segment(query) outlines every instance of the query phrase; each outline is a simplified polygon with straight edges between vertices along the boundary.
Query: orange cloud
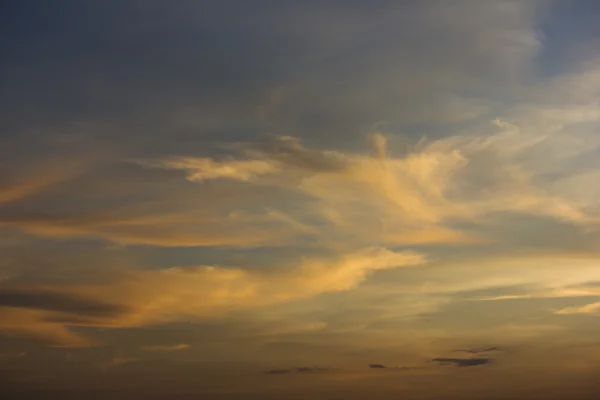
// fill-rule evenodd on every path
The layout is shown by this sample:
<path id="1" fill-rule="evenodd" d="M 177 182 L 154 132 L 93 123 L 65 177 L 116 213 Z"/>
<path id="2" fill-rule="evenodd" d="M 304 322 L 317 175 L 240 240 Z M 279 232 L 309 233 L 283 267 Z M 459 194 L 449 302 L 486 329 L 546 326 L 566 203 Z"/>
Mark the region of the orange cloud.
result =
<path id="1" fill-rule="evenodd" d="M 556 310 L 555 309 L 555 314 L 564 315 L 572 315 L 583 314 L 583 315 L 587 314 L 592 315 L 600 315 L 600 302 L 597 302 L 588 304 L 579 307 L 573 306 L 575 307 L 568 307 Z"/>
<path id="2" fill-rule="evenodd" d="M 420 141 L 406 154 L 396 155 L 385 134 L 377 133 L 369 137 L 374 154 L 357 154 L 332 150 L 307 148 L 296 138 L 284 136 L 259 144 L 239 144 L 235 146 L 242 156 L 217 160 L 209 158 L 177 157 L 164 160 L 137 162 L 134 167 L 150 166 L 132 177 L 147 179 L 143 183 L 123 181 L 116 189 L 107 179 L 93 188 L 98 209 L 46 211 L 43 205 L 32 203 L 24 207 L 0 210 L 0 224 L 38 235 L 65 238 L 84 236 L 98 238 L 120 244 L 139 244 L 157 246 L 271 246 L 289 242 L 297 243 L 305 237 L 318 237 L 323 245 L 347 244 L 355 248 L 369 244 L 475 243 L 491 239 L 451 226 L 457 221 L 477 222 L 487 215 L 499 212 L 521 213 L 564 221 L 585 228 L 600 220 L 592 211 L 593 195 L 583 199 L 572 187 L 579 181 L 594 178 L 583 173 L 559 185 L 536 178 L 539 173 L 537 164 L 523 162 L 529 152 L 543 145 L 552 148 L 560 144 L 554 136 L 530 133 L 511 123 L 499 120 L 493 122 L 500 131 L 484 136 L 455 136 L 433 141 Z M 124 186 L 128 197 L 144 194 L 144 203 L 118 205 L 108 210 L 102 203 L 117 203 Z M 74 189 L 66 190 L 53 200 L 67 196 L 77 204 L 87 204 L 91 197 Z M 168 173 L 164 170 L 181 170 L 193 185 L 172 174 L 159 184 L 152 174 Z M 6 196 L 17 199 L 25 189 L 7 192 Z"/>
<path id="3" fill-rule="evenodd" d="M 423 255 L 411 252 L 394 252 L 384 248 L 370 247 L 332 259 L 307 259 L 276 273 L 255 272 L 242 269 L 206 266 L 157 270 L 132 270 L 115 277 L 109 283 L 97 284 L 55 286 L 4 287 L 0 292 L 0 329 L 19 336 L 32 338 L 56 346 L 79 347 L 94 344 L 68 330 L 68 326 L 128 327 L 162 323 L 179 319 L 209 317 L 222 314 L 234 309 L 257 307 L 316 296 L 322 293 L 348 290 L 356 286 L 374 271 L 421 264 L 426 261 Z"/>
<path id="4" fill-rule="evenodd" d="M 163 166 L 170 169 L 192 170 L 195 171 L 188 175 L 188 179 L 194 181 L 202 181 L 222 178 L 247 181 L 257 176 L 278 171 L 278 167 L 275 163 L 264 160 L 232 160 L 217 162 L 209 158 L 181 157 L 164 161 Z"/>
<path id="5" fill-rule="evenodd" d="M 143 346 L 142 349 L 148 351 L 176 351 L 189 349 L 191 346 L 187 344 L 175 344 L 173 345 L 161 345 Z"/>

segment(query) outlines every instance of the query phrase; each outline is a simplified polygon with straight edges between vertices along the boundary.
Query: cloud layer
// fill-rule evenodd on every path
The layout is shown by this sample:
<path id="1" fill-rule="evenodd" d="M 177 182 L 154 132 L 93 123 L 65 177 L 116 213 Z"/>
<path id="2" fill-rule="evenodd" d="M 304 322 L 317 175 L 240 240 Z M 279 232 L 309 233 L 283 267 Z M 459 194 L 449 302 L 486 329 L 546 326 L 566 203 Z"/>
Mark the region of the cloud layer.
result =
<path id="1" fill-rule="evenodd" d="M 68 326 L 109 327 L 132 327 L 149 324 L 155 324 L 188 318 L 217 316 L 232 310 L 256 307 L 312 297 L 322 293 L 348 290 L 359 284 L 372 271 L 422 264 L 426 261 L 422 255 L 410 252 L 394 252 L 381 248 L 367 248 L 336 259 L 307 259 L 297 265 L 281 266 L 282 270 L 274 273 L 256 272 L 241 269 L 207 266 L 168 269 L 157 271 L 137 270 L 125 271 L 104 284 L 93 284 L 44 287 L 4 288 L 0 290 L 0 312 L 4 317 L 0 326 L 9 333 L 39 337 L 39 341 L 60 346 L 80 346 L 89 343 L 76 334 L 68 331 Z"/>
<path id="2" fill-rule="evenodd" d="M 20 397 L 51 397 L 68 388 L 71 396 L 84 397 L 97 387 L 99 396 L 143 398 L 189 394 L 201 398 L 387 398 L 392 395 L 413 398 L 543 397 L 582 398 L 595 391 L 598 360 L 600 220 L 600 76 L 598 7 L 590 2 L 487 0 L 424 1 L 182 2 L 62 2 L 50 6 L 34 0 L 27 6 L 4 7 L 0 19 L 6 39 L 0 45 L 0 310 L 0 374 L 28 393 Z M 317 365 L 341 367 L 333 372 Z"/>

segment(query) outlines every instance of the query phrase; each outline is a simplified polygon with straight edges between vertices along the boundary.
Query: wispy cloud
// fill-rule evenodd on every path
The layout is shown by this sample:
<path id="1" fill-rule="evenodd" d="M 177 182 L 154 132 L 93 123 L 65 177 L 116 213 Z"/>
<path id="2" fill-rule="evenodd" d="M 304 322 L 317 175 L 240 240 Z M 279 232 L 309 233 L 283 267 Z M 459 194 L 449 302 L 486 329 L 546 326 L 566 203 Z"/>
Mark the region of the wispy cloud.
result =
<path id="1" fill-rule="evenodd" d="M 516 300 L 529 299 L 539 299 L 562 298 L 591 297 L 596 297 L 600 296 L 600 287 L 588 285 L 578 285 L 576 286 L 553 288 L 545 289 L 547 288 L 542 288 L 536 291 L 535 290 L 529 293 L 510 294 L 495 296 L 483 296 L 470 298 L 469 300 L 486 301 Z"/>
<path id="2" fill-rule="evenodd" d="M 554 141 L 554 137 L 524 131 L 515 125 L 497 120 L 500 131 L 483 136 L 456 136 L 438 140 L 421 142 L 405 155 L 397 156 L 387 153 L 387 142 L 381 134 L 371 135 L 374 155 L 344 153 L 339 151 L 311 149 L 305 148 L 298 139 L 286 137 L 277 138 L 280 144 L 267 147 L 245 146 L 246 158 L 221 161 L 187 158 L 178 163 L 178 168 L 187 169 L 189 179 L 200 176 L 235 178 L 214 172 L 217 165 L 230 166 L 232 171 L 250 165 L 272 165 L 269 175 L 239 173 L 239 180 L 246 181 L 251 179 L 255 185 L 296 192 L 311 199 L 310 205 L 297 218 L 304 220 L 316 217 L 327 222 L 335 230 L 323 231 L 323 225 L 313 227 L 315 232 L 351 235 L 363 238 L 367 235 L 387 243 L 474 242 L 481 241 L 470 232 L 460 231 L 447 225 L 451 221 L 472 221 L 491 213 L 514 212 L 545 216 L 576 224 L 591 223 L 597 220 L 597 215 L 586 212 L 587 206 L 576 203 L 569 192 L 551 194 L 537 180 L 537 166 L 522 164 L 519 159 Z M 169 167 L 169 161 L 165 161 L 165 167 Z"/>
<path id="3" fill-rule="evenodd" d="M 390 140 L 380 133 L 370 135 L 371 153 L 305 147 L 299 138 L 284 136 L 236 145 L 237 156 L 230 155 L 220 159 L 186 156 L 140 162 L 157 168 L 135 170 L 141 165 L 129 165 L 132 176 L 140 179 L 131 182 L 130 195 L 147 191 L 151 196 L 140 204 L 125 204 L 110 208 L 102 207 L 83 210 L 57 208 L 56 212 L 47 212 L 34 203 L 0 210 L 0 225 L 22 229 L 36 235 L 65 238 L 78 237 L 93 237 L 121 244 L 138 244 L 158 246 L 223 246 L 236 247 L 273 246 L 305 240 L 307 235 L 332 244 L 349 243 L 358 246 L 376 242 L 382 245 L 398 245 L 440 243 L 461 244 L 494 242 L 500 239 L 485 228 L 484 218 L 501 213 L 512 213 L 545 218 L 569 225 L 582 234 L 589 234 L 600 218 L 594 210 L 593 197 L 582 198 L 567 182 L 575 177 L 567 177 L 559 182 L 548 180 L 547 161 L 539 158 L 539 152 L 564 148 L 562 136 L 551 132 L 539 133 L 536 126 L 526 120 L 520 126 L 498 119 L 493 122 L 497 129 L 483 134 L 465 134 L 413 143 L 407 152 L 392 151 Z M 171 175 L 159 185 L 151 185 L 160 169 L 184 171 L 186 179 L 198 184 L 194 188 Z M 567 161 L 588 150 L 590 141 L 571 146 L 570 153 L 562 156 Z M 87 194 L 74 187 L 67 195 L 85 200 Z M 99 193 L 108 203 L 115 200 L 110 192 Z M 577 175 L 583 178 L 588 171 L 582 171 Z M 459 228 L 471 223 L 472 229 Z M 194 203 L 199 202 L 205 206 L 200 209 Z"/>
<path id="4" fill-rule="evenodd" d="M 471 358 L 467 359 L 461 358 L 435 358 L 431 361 L 437 362 L 443 365 L 449 364 L 453 364 L 459 367 L 471 367 L 483 365 L 488 364 L 492 362 L 492 360 L 487 358 Z"/>
<path id="5" fill-rule="evenodd" d="M 209 158 L 197 158 L 184 157 L 164 161 L 163 166 L 167 168 L 193 171 L 188 175 L 188 179 L 192 181 L 202 181 L 214 179 L 231 179 L 235 180 L 248 181 L 257 176 L 268 173 L 276 172 L 278 168 L 275 164 L 262 160 L 233 160 L 217 162 Z"/>
<path id="6" fill-rule="evenodd" d="M 482 348 L 462 349 L 457 349 L 452 351 L 455 352 L 464 352 L 474 354 L 486 353 L 493 352 L 501 351 L 502 349 L 498 347 L 489 347 L 487 348 Z"/>
<path id="7" fill-rule="evenodd" d="M 363 282 L 372 271 L 419 265 L 425 262 L 424 255 L 412 252 L 395 252 L 382 248 L 368 248 L 333 259 L 306 259 L 299 264 L 272 274 L 258 273 L 241 269 L 208 266 L 204 267 L 174 268 L 159 271 L 133 270 L 116 277 L 107 284 L 78 285 L 35 289 L 31 287 L 4 289 L 0 297 L 1 328 L 17 335 L 37 335 L 43 341 L 46 336 L 49 344 L 64 346 L 83 346 L 87 341 L 68 330 L 67 326 L 134 326 L 171 321 L 187 317 L 207 317 L 222 314 L 233 309 L 242 309 L 280 303 L 315 296 L 322 293 L 348 290 Z"/>
<path id="8" fill-rule="evenodd" d="M 560 309 L 554 311 L 555 314 L 564 315 L 575 315 L 579 314 L 588 315 L 600 315 L 600 302 L 596 302 L 581 306 L 577 306 L 567 307 Z"/>
<path id="9" fill-rule="evenodd" d="M 142 350 L 151 351 L 175 351 L 186 350 L 192 347 L 188 344 L 180 343 L 182 344 L 162 345 L 157 345 L 141 346 Z"/>

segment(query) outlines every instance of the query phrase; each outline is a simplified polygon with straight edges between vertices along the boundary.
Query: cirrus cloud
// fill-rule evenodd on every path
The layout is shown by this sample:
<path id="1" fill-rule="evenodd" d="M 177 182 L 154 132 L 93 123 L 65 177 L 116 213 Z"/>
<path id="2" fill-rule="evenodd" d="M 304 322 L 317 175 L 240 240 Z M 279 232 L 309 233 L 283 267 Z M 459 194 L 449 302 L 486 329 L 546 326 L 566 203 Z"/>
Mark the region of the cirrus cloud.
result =
<path id="1" fill-rule="evenodd" d="M 191 267 L 176 267 L 158 271 L 144 270 L 131 270 L 115 276 L 106 284 L 88 284 L 45 287 L 41 286 L 11 287 L 4 284 L 0 291 L 0 329 L 19 337 L 36 337 L 40 341 L 56 346 L 79 347 L 94 343 L 69 330 L 68 327 L 132 327 L 195 318 L 205 318 L 220 315 L 232 310 L 258 307 L 312 297 L 323 293 L 349 290 L 364 280 L 373 271 L 423 264 L 426 260 L 422 254 L 408 251 L 394 252 L 384 248 L 371 247 L 331 259 L 305 259 L 276 273 L 257 272 L 241 269 L 209 266 Z"/>

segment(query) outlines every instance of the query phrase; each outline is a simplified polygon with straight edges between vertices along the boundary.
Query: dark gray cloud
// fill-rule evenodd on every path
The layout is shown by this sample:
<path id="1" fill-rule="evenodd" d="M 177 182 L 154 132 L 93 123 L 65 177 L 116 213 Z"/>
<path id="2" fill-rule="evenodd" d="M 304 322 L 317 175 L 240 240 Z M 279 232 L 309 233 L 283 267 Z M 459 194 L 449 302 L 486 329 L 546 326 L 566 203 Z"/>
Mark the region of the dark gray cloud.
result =
<path id="1" fill-rule="evenodd" d="M 129 310 L 122 305 L 112 304 L 71 294 L 39 289 L 0 289 L 0 306 L 21 308 L 25 308 L 59 312 L 94 317 L 112 317 L 124 314 Z"/>
<path id="2" fill-rule="evenodd" d="M 525 36 L 537 5 L 520 5 L 523 16 L 514 22 L 510 11 L 482 2 L 467 2 L 469 14 L 446 6 L 444 2 L 381 2 L 376 5 L 359 2 L 255 2 L 251 6 L 233 2 L 183 2 L 174 8 L 160 2 L 128 3 L 107 2 L 101 6 L 67 1 L 52 7 L 36 0 L 31 7 L 9 7 L 0 18 L 6 40 L 0 42 L 3 58 L 0 64 L 3 136 L 15 136 L 34 129 L 61 128 L 82 121 L 105 124 L 100 135 L 138 152 L 188 151 L 205 148 L 216 137 L 224 141 L 242 140 L 268 132 L 305 137 L 320 142 L 344 141 L 344 145 L 362 140 L 362 131 L 383 120 L 393 125 L 450 121 L 462 115 L 478 114 L 484 101 L 460 98 L 465 84 L 486 94 L 491 79 L 481 79 L 488 72 L 504 82 L 528 51 L 527 39 L 522 58 L 520 46 L 505 46 L 500 25 L 497 34 L 488 33 L 491 46 L 483 46 L 475 38 L 489 27 L 504 21 Z"/>
<path id="3" fill-rule="evenodd" d="M 286 374 L 294 371 L 292 370 L 294 369 L 275 369 L 271 370 L 265 371 L 266 374 Z"/>
<path id="4" fill-rule="evenodd" d="M 344 170 L 348 165 L 344 160 L 328 155 L 322 151 L 305 148 L 297 139 L 290 137 L 281 137 L 277 138 L 271 138 L 264 144 L 254 150 L 268 157 L 286 164 L 295 167 L 315 172 L 334 172 Z"/>
<path id="5" fill-rule="evenodd" d="M 324 367 L 296 367 L 294 368 L 296 372 L 304 373 L 309 372 L 313 372 L 326 371 L 337 370 L 336 368 Z"/>
<path id="6" fill-rule="evenodd" d="M 492 360 L 487 358 L 471 358 L 467 359 L 459 358 L 435 358 L 431 361 L 437 362 L 443 365 L 453 364 L 459 367 L 469 367 L 483 365 L 488 364 L 492 362 Z"/>
<path id="7" fill-rule="evenodd" d="M 381 364 L 368 364 L 369 368 L 372 369 L 384 369 L 392 371 L 405 371 L 412 370 L 421 369 L 421 367 L 413 367 L 403 366 L 401 367 L 397 366 L 391 367 Z"/>
<path id="8" fill-rule="evenodd" d="M 486 353 L 499 351 L 503 350 L 502 348 L 498 347 L 490 347 L 486 348 L 479 348 L 459 349 L 453 350 L 453 352 L 464 352 L 473 354 Z"/>

